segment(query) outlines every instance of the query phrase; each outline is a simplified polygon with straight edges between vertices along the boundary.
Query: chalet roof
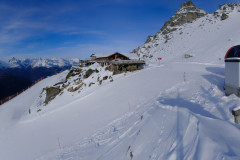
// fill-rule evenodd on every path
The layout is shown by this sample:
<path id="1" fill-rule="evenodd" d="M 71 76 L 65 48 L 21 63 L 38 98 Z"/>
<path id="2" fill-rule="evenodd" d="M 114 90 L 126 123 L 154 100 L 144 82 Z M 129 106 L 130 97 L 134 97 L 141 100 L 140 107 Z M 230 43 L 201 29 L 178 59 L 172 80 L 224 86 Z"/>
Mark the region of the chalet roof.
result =
<path id="1" fill-rule="evenodd" d="M 128 53 L 122 53 L 116 52 L 114 53 L 107 53 L 109 54 L 103 53 L 97 54 L 93 54 L 89 57 L 93 57 L 93 56 L 97 58 L 108 57 L 117 53 L 127 57 L 131 59 L 138 59 L 137 55 L 136 54 Z"/>

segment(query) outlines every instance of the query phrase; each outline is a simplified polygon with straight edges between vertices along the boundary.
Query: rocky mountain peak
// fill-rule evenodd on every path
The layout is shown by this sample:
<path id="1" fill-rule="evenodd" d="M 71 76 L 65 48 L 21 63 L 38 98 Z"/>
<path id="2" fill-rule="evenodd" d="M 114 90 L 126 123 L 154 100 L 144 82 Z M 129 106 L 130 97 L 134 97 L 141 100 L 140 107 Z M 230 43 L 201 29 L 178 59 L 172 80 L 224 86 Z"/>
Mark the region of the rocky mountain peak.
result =
<path id="1" fill-rule="evenodd" d="M 191 0 L 187 1 L 189 2 L 182 2 L 181 9 L 185 7 L 195 7 L 195 6 Z"/>
<path id="2" fill-rule="evenodd" d="M 205 11 L 195 7 L 195 6 L 191 0 L 187 1 L 189 2 L 183 2 L 180 9 L 166 22 L 165 22 L 163 27 L 153 36 L 148 36 L 148 37 L 145 43 L 146 44 L 150 42 L 155 42 L 159 40 L 159 35 L 161 35 L 166 41 L 164 42 L 166 42 L 171 38 L 170 34 L 174 31 L 176 30 L 183 25 L 187 23 L 191 23 L 197 19 L 207 15 L 209 13 Z M 131 53 L 139 53 L 137 52 L 141 49 L 139 48 L 138 48 L 132 51 L 134 52 Z"/>
<path id="3" fill-rule="evenodd" d="M 228 4 L 220 5 L 218 10 L 213 13 L 213 14 L 217 19 L 218 17 L 222 20 L 225 20 L 230 16 L 228 15 L 234 11 L 240 12 L 240 4 L 234 3 L 230 3 Z"/>
<path id="4" fill-rule="evenodd" d="M 11 63 L 16 63 L 17 61 L 18 60 L 14 57 L 13 57 L 8 61 Z"/>
<path id="5" fill-rule="evenodd" d="M 202 17 L 208 14 L 207 12 L 198 8 L 196 8 L 192 1 L 187 1 L 189 2 L 183 2 L 180 9 L 171 17 L 169 21 L 167 21 L 159 32 L 163 34 L 165 34 L 164 35 L 176 30 L 177 27 L 182 25 L 186 23 L 191 23 L 197 19 Z"/>
<path id="6" fill-rule="evenodd" d="M 156 35 L 148 37 L 145 43 L 147 43 L 153 40 L 157 40 L 157 36 L 159 33 L 164 34 L 167 40 L 169 38 L 168 34 L 176 30 L 177 30 L 178 27 L 183 25 L 187 23 L 191 23 L 197 19 L 202 17 L 208 14 L 209 13 L 205 11 L 195 7 L 195 6 L 192 1 L 187 1 L 189 2 L 183 2 L 180 9 L 166 22 L 165 21 L 164 25 Z"/>

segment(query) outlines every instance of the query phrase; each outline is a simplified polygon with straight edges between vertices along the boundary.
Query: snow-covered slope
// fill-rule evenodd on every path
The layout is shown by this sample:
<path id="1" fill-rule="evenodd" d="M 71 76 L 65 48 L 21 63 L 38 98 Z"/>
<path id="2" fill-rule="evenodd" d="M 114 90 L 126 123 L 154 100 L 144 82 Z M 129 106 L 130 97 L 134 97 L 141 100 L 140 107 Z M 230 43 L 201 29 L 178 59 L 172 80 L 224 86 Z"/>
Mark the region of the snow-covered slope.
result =
<path id="1" fill-rule="evenodd" d="M 143 71 L 117 82 L 117 84 L 125 85 L 129 83 L 126 87 L 129 89 L 126 97 L 124 96 L 126 93 L 125 88 L 119 89 L 114 88 L 115 94 L 104 96 L 108 99 L 113 97 L 115 101 L 110 103 L 98 101 L 91 103 L 91 111 L 86 115 L 91 115 L 97 113 L 91 121 L 89 128 L 98 130 L 97 132 L 81 140 L 76 140 L 72 145 L 66 145 L 62 144 L 63 149 L 58 149 L 41 157 L 40 159 L 102 159 L 106 160 L 111 159 L 130 159 L 130 152 L 133 153 L 134 159 L 143 160 L 149 159 L 153 160 L 160 159 L 239 159 L 240 155 L 239 149 L 240 145 L 239 130 L 238 126 L 234 124 L 230 111 L 240 101 L 235 96 L 225 97 L 224 92 L 222 88 L 224 80 L 224 71 L 223 66 L 213 65 L 194 64 L 182 63 L 175 63 L 167 65 L 151 67 Z M 101 126 L 99 122 L 115 116 L 114 121 L 109 120 L 109 124 Z M 79 126 L 84 127 L 82 132 L 86 132 L 85 126 L 85 122 L 78 121 Z M 129 113 L 127 101 L 129 101 L 132 110 Z M 125 92 L 118 100 L 117 95 Z M 109 88 L 108 93 L 113 88 Z M 96 126 L 91 124 L 99 124 Z"/>
<path id="2" fill-rule="evenodd" d="M 240 157 L 239 147 L 240 143 L 240 131 L 234 121 L 230 111 L 238 105 L 239 100 L 236 96 L 225 97 L 223 89 L 224 77 L 224 69 L 223 65 L 209 64 L 172 63 L 159 66 L 150 66 L 143 70 L 131 73 L 119 75 L 120 77 L 113 81 L 101 86 L 97 89 L 79 97 L 79 94 L 69 94 L 72 98 L 63 95 L 54 100 L 40 112 L 34 113 L 34 117 L 28 114 L 29 107 L 37 100 L 43 88 L 63 80 L 67 74 L 67 72 L 46 79 L 0 108 L 0 133 L 1 159 L 69 159 L 130 159 L 129 155 L 131 151 L 135 158 L 140 160 L 151 159 L 177 159 L 177 157 L 182 157 L 179 159 L 220 159 L 224 158 L 229 159 Z"/>
<path id="3" fill-rule="evenodd" d="M 183 61 L 206 62 L 204 63 L 219 62 L 221 65 L 224 61 L 223 57 L 227 51 L 231 46 L 240 44 L 240 39 L 239 35 L 240 31 L 238 26 L 240 25 L 239 17 L 240 17 L 240 4 L 227 4 L 220 7 L 221 8 L 212 14 L 206 14 L 205 17 L 202 13 L 202 17 L 196 17 L 196 19 L 188 23 L 189 20 L 192 20 L 192 15 L 190 11 L 187 15 L 182 13 L 188 7 L 183 7 L 177 11 L 173 18 L 177 16 L 180 20 L 185 16 L 186 20 L 179 24 L 179 22 L 174 19 L 170 22 L 166 22 L 162 29 L 152 37 L 148 38 L 145 44 L 144 44 L 132 52 L 139 55 L 139 56 L 151 61 L 152 62 L 157 61 L 156 58 L 161 57 L 163 58 L 162 62 L 177 61 L 181 62 Z M 191 6 L 192 10 L 199 14 L 201 14 L 203 11 L 195 9 Z M 192 56 L 190 59 L 188 55 Z"/>
<path id="4" fill-rule="evenodd" d="M 5 60 L 0 60 L 0 68 L 28 68 L 28 67 L 32 68 L 43 67 L 47 68 L 56 67 L 62 67 L 67 66 L 78 65 L 79 63 L 79 59 L 70 59 L 52 58 L 48 59 L 44 58 L 40 58 L 22 59 L 17 59 L 14 57 L 7 61 Z"/>
<path id="5" fill-rule="evenodd" d="M 182 5 L 178 13 L 185 9 L 197 15 L 190 23 L 176 24 L 181 22 L 177 20 L 165 34 L 161 31 L 151 38 L 141 47 L 135 50 L 138 55 L 145 58 L 148 62 L 147 66 L 142 70 L 113 75 L 102 67 L 95 64 L 92 69 L 98 68 L 99 73 L 95 72 L 89 77 L 85 79 L 86 87 L 79 91 L 70 92 L 66 89 L 63 94 L 58 95 L 46 105 L 42 104 L 45 95 L 42 89 L 60 82 L 65 84 L 68 70 L 57 75 L 47 78 L 9 102 L 0 106 L 0 159 L 14 160 L 19 159 L 30 160 L 34 159 L 43 160 L 96 160 L 130 160 L 132 155 L 134 160 L 191 159 L 240 159 L 240 127 L 235 124 L 231 112 L 233 108 L 239 106 L 239 99 L 235 95 L 225 96 L 223 87 L 225 78 L 223 57 L 229 47 L 239 43 L 238 30 L 240 14 L 238 4 L 230 4 L 221 6 L 219 10 L 211 14 L 195 8 L 190 2 Z M 96 84 L 88 85 L 92 82 L 96 81 L 98 76 L 107 76 L 112 76 L 113 81 L 107 80 L 100 85 Z M 68 80 L 73 87 L 77 87 L 77 77 L 82 75 L 75 75 Z M 163 57 L 163 61 L 159 64 L 154 62 L 156 57 Z M 169 29 L 168 24 L 163 29 Z M 86 73 L 85 68 L 82 73 Z"/>

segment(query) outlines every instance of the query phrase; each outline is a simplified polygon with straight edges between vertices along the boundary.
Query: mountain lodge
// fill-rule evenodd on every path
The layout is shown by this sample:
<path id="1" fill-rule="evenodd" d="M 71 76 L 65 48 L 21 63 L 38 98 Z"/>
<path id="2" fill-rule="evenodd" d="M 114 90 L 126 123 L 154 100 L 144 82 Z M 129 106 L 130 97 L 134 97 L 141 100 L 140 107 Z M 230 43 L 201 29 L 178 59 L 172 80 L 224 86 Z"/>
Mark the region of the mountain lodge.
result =
<path id="1" fill-rule="evenodd" d="M 93 54 L 89 57 L 91 57 L 91 60 L 100 61 L 104 61 L 119 60 L 130 60 L 130 58 L 125 55 L 118 52 L 116 52 L 112 54 Z"/>
<path id="2" fill-rule="evenodd" d="M 116 53 L 108 54 L 92 54 L 90 57 L 92 58 L 89 60 L 80 60 L 80 66 L 87 66 L 91 65 L 95 63 L 98 63 L 103 66 L 106 65 L 108 65 L 108 69 L 114 72 L 114 74 L 116 74 L 127 71 L 132 71 L 142 69 L 144 64 L 145 64 L 145 61 L 138 59 L 134 58 L 130 58 L 130 56 L 133 57 L 133 54 L 129 54 L 129 56 L 122 54 L 118 52 L 114 52 Z"/>

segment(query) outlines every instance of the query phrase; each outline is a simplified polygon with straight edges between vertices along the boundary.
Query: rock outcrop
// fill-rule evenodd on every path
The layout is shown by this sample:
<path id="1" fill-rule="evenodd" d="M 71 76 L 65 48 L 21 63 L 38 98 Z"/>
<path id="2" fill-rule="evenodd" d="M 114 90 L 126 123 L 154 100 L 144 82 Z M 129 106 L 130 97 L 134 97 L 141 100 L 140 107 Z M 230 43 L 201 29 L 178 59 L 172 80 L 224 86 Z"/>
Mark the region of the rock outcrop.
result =
<path id="1" fill-rule="evenodd" d="M 70 78 L 71 77 L 75 76 L 76 75 L 80 75 L 82 73 L 82 69 L 76 67 L 72 67 L 68 74 L 67 73 L 66 80 Z"/>
<path id="2" fill-rule="evenodd" d="M 133 71 L 138 70 L 143 68 L 143 66 L 133 65 L 117 65 L 101 66 L 98 64 L 94 64 L 87 67 L 78 67 L 76 66 L 71 68 L 71 69 L 68 73 L 65 79 L 63 79 L 52 86 L 47 88 L 44 88 L 43 93 L 42 91 L 41 96 L 46 93 L 46 97 L 44 103 L 47 104 L 52 100 L 58 95 L 60 96 L 65 93 L 67 92 L 71 92 L 72 93 L 78 91 L 78 94 L 79 93 L 87 87 L 93 87 L 99 85 L 103 84 L 101 83 L 113 82 L 113 75 L 129 71 Z"/>
<path id="3" fill-rule="evenodd" d="M 238 108 L 233 110 L 232 109 L 232 114 L 234 117 L 234 119 L 236 124 L 240 124 L 240 109 Z"/>
<path id="4" fill-rule="evenodd" d="M 83 83 L 81 83 L 76 87 L 75 88 L 73 87 L 68 88 L 69 93 L 70 92 L 74 92 L 80 89 L 83 85 Z"/>
<path id="5" fill-rule="evenodd" d="M 89 77 L 90 76 L 92 76 L 90 75 L 94 72 L 93 71 L 92 69 L 88 69 L 85 73 L 86 74 L 82 77 L 85 79 Z"/>
<path id="6" fill-rule="evenodd" d="M 44 103 L 47 104 L 58 95 L 61 91 L 58 87 L 51 87 L 43 89 L 46 90 L 46 97 Z"/>
<path id="7" fill-rule="evenodd" d="M 240 4 L 234 3 L 230 3 L 228 4 L 220 5 L 219 9 L 212 14 L 217 18 L 220 18 L 222 21 L 227 19 L 228 18 L 230 13 L 235 10 L 239 12 L 240 12 Z"/>

